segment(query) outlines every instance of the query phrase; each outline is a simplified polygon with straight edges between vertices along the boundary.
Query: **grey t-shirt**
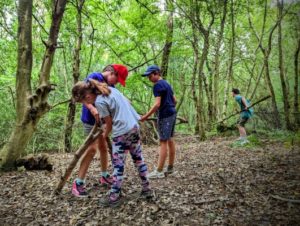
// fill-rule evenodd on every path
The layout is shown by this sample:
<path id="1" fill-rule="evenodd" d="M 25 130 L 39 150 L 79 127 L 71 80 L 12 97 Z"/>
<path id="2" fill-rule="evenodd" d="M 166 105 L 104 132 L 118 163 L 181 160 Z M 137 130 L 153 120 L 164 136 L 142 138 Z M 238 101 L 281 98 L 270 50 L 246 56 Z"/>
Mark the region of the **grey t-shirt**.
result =
<path id="1" fill-rule="evenodd" d="M 112 116 L 112 137 L 117 137 L 122 135 L 128 132 L 136 126 L 138 126 L 138 122 L 140 117 L 134 109 L 126 98 L 115 88 L 109 87 L 111 91 L 110 95 L 106 96 L 98 95 L 98 96 L 95 102 L 95 105 L 99 113 L 101 118 L 108 116 Z"/>

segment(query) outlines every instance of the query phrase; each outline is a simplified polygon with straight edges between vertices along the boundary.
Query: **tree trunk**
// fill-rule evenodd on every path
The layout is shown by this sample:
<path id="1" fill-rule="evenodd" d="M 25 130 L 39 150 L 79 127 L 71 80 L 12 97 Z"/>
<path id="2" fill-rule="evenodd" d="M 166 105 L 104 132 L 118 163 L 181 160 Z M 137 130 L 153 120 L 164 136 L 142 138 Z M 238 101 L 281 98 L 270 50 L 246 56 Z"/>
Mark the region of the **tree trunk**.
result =
<path id="1" fill-rule="evenodd" d="M 82 41 L 82 10 L 85 0 L 80 0 L 77 4 L 77 41 L 73 56 L 73 73 L 72 75 L 74 84 L 78 82 L 80 75 L 80 53 Z M 72 131 L 74 123 L 76 111 L 76 104 L 73 100 L 69 103 L 66 123 L 64 137 L 64 148 L 65 152 L 71 152 L 72 150 Z"/>
<path id="2" fill-rule="evenodd" d="M 57 39 L 61 22 L 66 4 L 66 0 L 58 0 L 54 2 L 54 7 L 52 17 L 52 21 L 48 40 L 45 44 L 46 48 L 41 69 L 40 70 L 40 81 L 39 86 L 36 90 L 34 95 L 29 96 L 24 92 L 24 88 L 22 85 L 26 87 L 26 93 L 29 90 L 31 77 L 31 59 L 31 32 L 32 0 L 23 1 L 19 1 L 19 8 L 18 12 L 19 20 L 18 60 L 18 64 L 16 84 L 16 90 L 17 94 L 20 98 L 17 101 L 17 116 L 15 128 L 13 129 L 8 142 L 1 150 L 0 155 L 1 163 L 1 168 L 4 170 L 10 170 L 15 168 L 15 160 L 22 155 L 28 142 L 31 138 L 38 122 L 45 113 L 49 111 L 50 107 L 47 101 L 48 95 L 53 89 L 52 85 L 49 84 L 50 70 L 52 65 L 54 53 L 57 46 Z M 25 68 L 24 66 L 26 61 L 30 62 Z M 21 79 L 23 83 L 20 83 Z"/>
<path id="3" fill-rule="evenodd" d="M 224 101 L 223 108 L 222 117 L 225 117 L 226 115 L 227 108 L 228 104 L 229 90 L 229 85 L 232 85 L 233 73 L 233 67 L 235 44 L 235 30 L 234 15 L 233 4 L 233 0 L 231 0 L 230 8 L 231 14 L 231 31 L 232 35 L 230 41 L 230 59 L 228 71 L 228 78 L 225 88 Z"/>
<path id="4" fill-rule="evenodd" d="M 278 21 L 279 19 L 278 26 L 278 41 L 279 61 L 279 68 L 281 84 L 283 96 L 284 109 L 285 117 L 286 127 L 288 130 L 292 130 L 292 126 L 290 122 L 289 101 L 288 92 L 285 79 L 284 73 L 282 45 L 282 41 L 281 22 L 283 8 L 283 4 L 282 0 L 277 0 L 278 14 Z"/>
<path id="5" fill-rule="evenodd" d="M 23 126 L 22 121 L 25 115 L 27 106 L 27 98 L 31 93 L 31 83 L 32 61 L 32 0 L 25 0 L 23 1 L 19 1 L 18 14 L 18 59 L 16 81 L 16 92 L 17 101 L 16 110 L 16 124 L 14 128 L 8 141 L 1 151 L 0 155 L 1 165 L 2 169 L 9 170 L 15 167 L 14 164 L 16 159 L 20 157 L 20 146 L 26 146 L 31 134 L 33 133 L 33 125 L 27 125 Z M 24 134 L 20 131 L 26 131 Z"/>
<path id="6" fill-rule="evenodd" d="M 264 60 L 265 76 L 268 87 L 270 92 L 272 103 L 273 112 L 274 116 L 274 124 L 276 128 L 280 128 L 281 126 L 280 120 L 280 116 L 278 110 L 276 101 L 274 89 L 272 84 L 269 72 L 269 66 L 268 57 L 268 53 L 265 53 Z"/>
<path id="7" fill-rule="evenodd" d="M 213 114 L 215 115 L 215 119 L 219 119 L 219 114 L 220 110 L 219 105 L 219 89 L 220 69 L 219 71 L 220 61 L 219 59 L 220 55 L 220 50 L 221 44 L 223 37 L 224 30 L 226 17 L 227 13 L 227 0 L 225 0 L 224 3 L 223 14 L 220 27 L 220 31 L 217 38 L 217 42 L 215 50 L 215 64 L 214 69 L 213 88 L 212 100 L 213 110 Z"/>
<path id="8" fill-rule="evenodd" d="M 298 89 L 299 83 L 299 61 L 300 43 L 300 39 L 299 37 L 297 48 L 294 57 L 294 65 L 295 73 L 294 96 L 294 119 L 296 128 L 299 128 L 300 126 L 300 119 L 299 102 L 299 87 Z"/>
<path id="9" fill-rule="evenodd" d="M 205 62 L 207 59 L 208 52 L 209 46 L 209 36 L 207 32 L 204 37 L 204 46 L 202 50 L 202 54 L 200 58 L 198 73 L 198 92 L 199 99 L 198 97 L 199 114 L 199 118 L 198 122 L 199 126 L 199 139 L 201 140 L 205 140 L 206 138 L 205 131 L 204 112 L 203 92 L 203 85 L 204 87 L 203 79 L 204 73 L 203 71 Z"/>
<path id="10" fill-rule="evenodd" d="M 168 68 L 169 58 L 171 52 L 173 36 L 173 13 L 172 10 L 169 14 L 167 21 L 167 27 L 166 40 L 165 45 L 163 51 L 161 67 L 161 75 L 162 77 L 166 77 L 168 72 Z M 167 1 L 167 8 L 170 8 L 171 6 L 169 1 Z"/>
<path id="11" fill-rule="evenodd" d="M 198 134 L 199 132 L 199 124 L 198 122 L 200 117 L 199 115 L 200 109 L 199 111 L 198 101 L 198 97 L 197 97 L 195 84 L 198 67 L 199 61 L 199 54 L 198 43 L 198 39 L 194 26 L 193 27 L 193 43 L 194 59 L 192 79 L 192 85 L 191 83 L 193 101 L 195 106 L 196 111 L 195 134 Z"/>
<path id="12" fill-rule="evenodd" d="M 25 0 L 23 1 L 19 1 L 18 14 L 18 51 L 16 83 L 16 99 L 17 97 L 16 106 L 16 124 L 20 124 L 23 118 L 26 111 L 27 105 L 27 99 L 31 94 L 31 83 L 32 61 L 32 4 L 32 0 Z"/>

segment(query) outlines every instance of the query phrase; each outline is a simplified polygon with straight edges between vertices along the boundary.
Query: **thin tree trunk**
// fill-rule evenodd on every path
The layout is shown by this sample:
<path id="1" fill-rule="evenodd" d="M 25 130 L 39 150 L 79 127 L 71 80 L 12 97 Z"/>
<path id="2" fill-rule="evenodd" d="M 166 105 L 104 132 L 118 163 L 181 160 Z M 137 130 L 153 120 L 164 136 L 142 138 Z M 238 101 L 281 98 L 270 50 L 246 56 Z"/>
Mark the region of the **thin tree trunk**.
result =
<path id="1" fill-rule="evenodd" d="M 298 42 L 297 49 L 296 49 L 294 57 L 294 62 L 295 76 L 294 81 L 295 79 L 294 90 L 294 119 L 296 128 L 299 128 L 300 126 L 300 119 L 299 102 L 299 61 L 300 43 L 300 39 L 299 37 Z"/>
<path id="2" fill-rule="evenodd" d="M 264 71 L 264 65 L 263 65 L 258 76 L 255 86 L 252 93 L 250 97 L 250 101 L 251 100 L 253 99 L 256 92 L 256 90 L 259 84 Z"/>
<path id="3" fill-rule="evenodd" d="M 195 106 L 196 111 L 195 134 L 198 134 L 199 132 L 199 124 L 198 122 L 200 117 L 199 112 L 200 112 L 198 102 L 198 98 L 196 92 L 196 88 L 195 84 L 198 67 L 199 61 L 199 54 L 198 43 L 198 39 L 195 27 L 192 24 L 193 30 L 193 42 L 194 60 L 192 76 L 192 85 L 191 83 L 193 101 Z"/>
<path id="4" fill-rule="evenodd" d="M 266 18 L 267 18 L 267 6 L 268 2 L 269 1 L 265 0 L 264 5 L 264 11 L 262 31 L 261 37 L 259 37 L 252 24 L 248 6 L 248 17 L 250 28 L 252 29 L 257 40 L 259 42 L 258 45 L 264 57 L 263 62 L 264 63 L 265 75 L 266 82 L 268 86 L 271 96 L 273 113 L 274 115 L 274 124 L 276 128 L 280 128 L 281 127 L 279 111 L 278 110 L 274 90 L 270 76 L 269 67 L 269 58 L 272 48 L 272 39 L 273 33 L 278 25 L 278 20 L 276 23 L 272 28 L 269 34 L 268 39 L 268 43 L 266 48 L 264 47 L 263 46 L 262 42 L 264 34 Z M 254 93 L 251 95 L 254 96 Z"/>
<path id="5" fill-rule="evenodd" d="M 199 127 L 199 139 L 201 140 L 205 140 L 206 138 L 205 132 L 204 113 L 203 94 L 203 75 L 204 77 L 203 70 L 204 64 L 207 58 L 209 45 L 208 38 L 205 37 L 204 39 L 204 46 L 202 50 L 202 54 L 200 58 L 198 73 L 198 103 L 199 117 L 198 121 Z"/>
<path id="6" fill-rule="evenodd" d="M 223 108 L 222 117 L 225 117 L 227 109 L 228 104 L 229 90 L 229 85 L 233 84 L 232 83 L 233 75 L 233 65 L 235 50 L 235 30 L 234 15 L 233 4 L 233 0 L 231 0 L 230 8 L 231 14 L 231 33 L 232 33 L 230 41 L 230 58 L 228 72 L 228 78 L 225 88 L 224 101 Z"/>
<path id="7" fill-rule="evenodd" d="M 215 115 L 215 119 L 219 119 L 219 114 L 220 110 L 219 103 L 219 89 L 220 69 L 220 49 L 223 37 L 224 30 L 227 12 L 227 0 L 225 0 L 224 3 L 223 10 L 223 14 L 220 27 L 220 31 L 218 35 L 215 53 L 215 65 L 214 69 L 213 88 L 212 100 L 213 110 L 213 114 Z"/>
<path id="8" fill-rule="evenodd" d="M 161 75 L 162 77 L 166 77 L 168 72 L 169 56 L 170 56 L 173 40 L 173 18 L 173 14 L 172 10 L 169 14 L 167 21 L 167 29 L 165 45 L 163 51 L 161 67 Z M 167 0 L 167 8 L 171 8 L 171 2 Z"/>
<path id="9" fill-rule="evenodd" d="M 265 75 L 266 81 L 271 95 L 272 105 L 273 112 L 274 116 L 274 123 L 276 128 L 281 128 L 280 117 L 276 101 L 275 97 L 275 93 L 271 80 L 269 70 L 268 54 L 267 53 L 264 57 L 264 61 Z"/>
<path id="10" fill-rule="evenodd" d="M 287 88 L 284 73 L 283 57 L 282 44 L 282 39 L 281 22 L 283 7 L 283 1 L 281 0 L 277 0 L 278 14 L 278 41 L 279 61 L 279 68 L 281 84 L 283 96 L 284 109 L 285 117 L 286 127 L 288 130 L 292 130 L 292 126 L 290 122 L 290 116 L 289 107 L 290 109 L 289 102 L 288 92 Z"/>
<path id="11" fill-rule="evenodd" d="M 80 75 L 80 53 L 82 41 L 82 10 L 85 0 L 79 0 L 79 2 L 77 2 L 77 41 L 73 56 L 73 80 L 74 84 L 78 82 Z M 72 100 L 69 104 L 65 129 L 64 138 L 64 148 L 65 152 L 71 152 L 72 150 L 72 131 L 74 123 L 76 111 L 76 103 Z"/>
<path id="12" fill-rule="evenodd" d="M 28 51 L 31 45 L 31 37 L 30 41 L 27 36 L 31 36 L 32 8 L 32 0 L 25 1 L 19 1 L 19 8 L 18 12 L 19 20 L 19 39 L 18 43 L 19 47 L 18 58 L 18 67 L 16 87 L 17 96 L 23 96 L 16 101 L 18 102 L 24 102 L 23 104 L 17 103 L 17 118 L 15 128 L 13 129 L 8 142 L 0 151 L 1 167 L 4 170 L 8 170 L 15 169 L 15 160 L 22 155 L 35 130 L 36 125 L 42 116 L 50 110 L 49 104 L 47 103 L 48 95 L 53 89 L 52 85 L 49 83 L 50 71 L 52 64 L 55 51 L 57 47 L 57 40 L 60 26 L 66 4 L 66 0 L 58 0 L 54 2 L 53 9 L 51 26 L 48 40 L 45 44 L 46 48 L 42 64 L 39 75 L 40 75 L 40 80 L 39 87 L 36 89 L 35 94 L 30 96 L 26 95 L 30 86 L 31 70 L 29 66 L 22 68 L 25 62 L 30 59 L 31 55 Z M 26 87 L 26 93 L 22 87 L 21 89 L 18 79 L 22 79 Z M 29 59 L 26 58 L 28 54 Z M 23 41 L 25 37 L 27 39 Z M 23 79 L 23 76 L 27 77 Z"/>

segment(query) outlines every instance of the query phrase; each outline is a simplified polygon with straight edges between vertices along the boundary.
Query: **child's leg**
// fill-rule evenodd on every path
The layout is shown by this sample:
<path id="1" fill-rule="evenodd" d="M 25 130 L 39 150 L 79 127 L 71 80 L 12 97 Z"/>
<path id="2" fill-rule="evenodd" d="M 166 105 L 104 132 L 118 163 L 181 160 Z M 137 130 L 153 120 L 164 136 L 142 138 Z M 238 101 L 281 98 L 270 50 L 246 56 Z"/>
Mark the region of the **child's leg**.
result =
<path id="1" fill-rule="evenodd" d="M 90 164 L 95 155 L 97 148 L 97 141 L 92 144 L 91 144 L 86 152 L 86 153 L 82 159 L 79 169 L 78 176 L 79 179 L 84 180 L 85 177 Z"/>
<path id="2" fill-rule="evenodd" d="M 245 124 L 247 123 L 248 119 L 249 118 L 240 118 L 240 119 L 237 126 L 240 134 L 240 138 L 246 138 L 247 136 L 245 128 Z"/>
<path id="3" fill-rule="evenodd" d="M 169 156 L 169 161 L 168 166 L 171 167 L 174 165 L 175 157 L 175 140 L 174 142 L 173 138 L 171 138 L 168 140 Z"/>
<path id="4" fill-rule="evenodd" d="M 149 182 L 147 178 L 148 171 L 147 170 L 147 166 L 144 161 L 144 159 L 142 153 L 140 138 L 138 129 L 137 128 L 133 130 L 129 140 L 131 141 L 130 148 L 130 153 L 135 166 L 137 169 L 139 173 L 139 175 L 142 181 L 142 190 L 145 191 L 149 190 Z"/>
<path id="5" fill-rule="evenodd" d="M 176 119 L 176 114 L 173 114 L 173 115 L 166 118 L 160 119 L 158 121 L 158 126 L 160 138 L 160 150 L 158 163 L 157 170 L 159 172 L 163 171 L 163 169 L 167 156 L 167 152 L 168 144 L 169 146 L 169 162 L 171 161 L 172 165 L 174 163 L 175 155 L 175 146 L 173 141 L 170 142 L 170 145 L 168 140 L 172 140 L 173 134 L 174 136 L 174 131 Z"/>
<path id="6" fill-rule="evenodd" d="M 107 148 L 106 141 L 103 136 L 102 133 L 97 140 L 98 144 L 98 146 L 100 153 L 100 157 L 101 171 L 103 172 L 107 172 L 108 166 L 108 153 Z"/>
<path id="7" fill-rule="evenodd" d="M 120 195 L 122 183 L 123 181 L 124 165 L 125 166 L 126 155 L 128 152 L 129 148 L 127 144 L 126 145 L 126 140 L 125 135 L 114 138 L 113 137 L 112 151 L 112 155 L 113 161 L 112 159 L 113 165 L 113 182 L 111 187 L 110 194 L 109 193 L 110 200 L 114 201 L 118 199 Z"/>
<path id="8" fill-rule="evenodd" d="M 238 126 L 239 131 L 240 135 L 240 137 L 246 137 L 247 136 L 245 128 L 246 127 Z"/>
<path id="9" fill-rule="evenodd" d="M 168 141 L 162 141 L 161 139 L 160 143 L 160 147 L 159 156 L 158 162 L 157 171 L 162 172 L 163 170 L 164 165 L 167 157 L 167 151 Z"/>

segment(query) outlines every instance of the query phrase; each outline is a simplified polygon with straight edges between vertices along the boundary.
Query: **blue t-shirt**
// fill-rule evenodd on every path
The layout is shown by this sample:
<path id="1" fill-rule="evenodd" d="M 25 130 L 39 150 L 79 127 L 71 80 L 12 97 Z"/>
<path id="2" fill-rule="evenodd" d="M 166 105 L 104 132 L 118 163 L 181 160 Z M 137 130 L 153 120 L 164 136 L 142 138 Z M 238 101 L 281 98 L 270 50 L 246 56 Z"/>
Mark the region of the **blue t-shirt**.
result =
<path id="1" fill-rule="evenodd" d="M 248 118 L 252 117 L 253 113 L 253 108 L 250 108 L 246 111 L 244 111 L 245 107 L 242 101 L 242 97 L 243 98 L 241 95 L 237 95 L 236 94 L 235 99 L 238 103 L 240 106 L 242 112 L 241 115 L 242 118 Z M 246 99 L 247 105 L 250 106 L 250 101 Z"/>
<path id="2" fill-rule="evenodd" d="M 81 120 L 82 122 L 90 125 L 94 125 L 95 123 L 95 119 L 91 112 L 83 105 L 82 104 L 82 109 Z M 90 74 L 89 74 L 85 80 L 86 82 L 89 79 L 93 79 L 98 81 L 101 82 L 106 82 L 102 74 L 98 72 L 94 72 Z"/>
<path id="3" fill-rule="evenodd" d="M 158 80 L 160 81 L 156 82 L 153 88 L 153 93 L 155 97 L 161 97 L 161 102 L 160 106 L 158 110 L 158 117 L 161 118 L 165 118 L 171 116 L 176 113 L 175 105 L 173 97 L 173 92 L 172 88 L 167 81 L 163 80 Z"/>

